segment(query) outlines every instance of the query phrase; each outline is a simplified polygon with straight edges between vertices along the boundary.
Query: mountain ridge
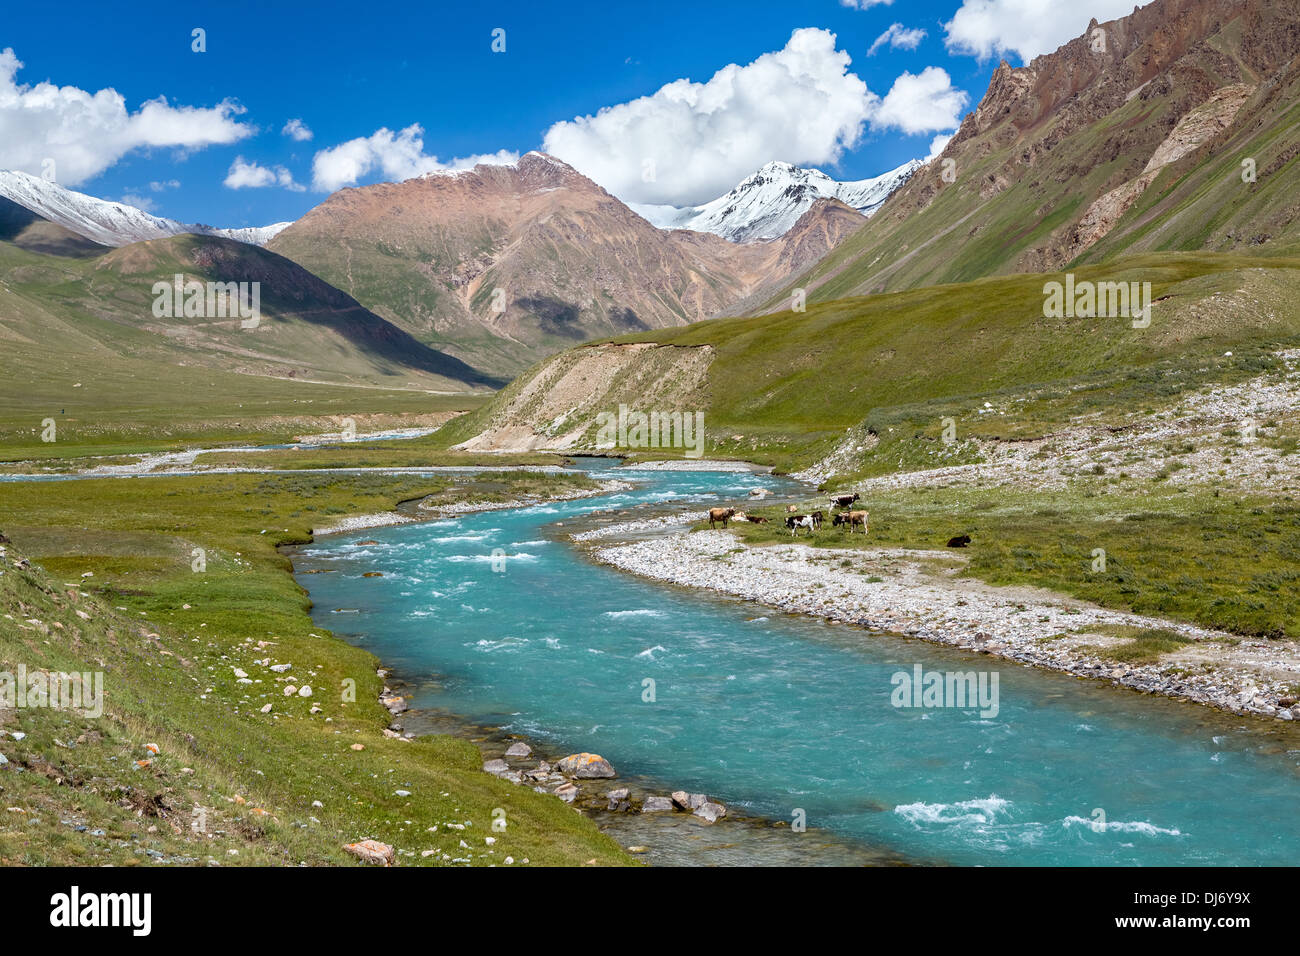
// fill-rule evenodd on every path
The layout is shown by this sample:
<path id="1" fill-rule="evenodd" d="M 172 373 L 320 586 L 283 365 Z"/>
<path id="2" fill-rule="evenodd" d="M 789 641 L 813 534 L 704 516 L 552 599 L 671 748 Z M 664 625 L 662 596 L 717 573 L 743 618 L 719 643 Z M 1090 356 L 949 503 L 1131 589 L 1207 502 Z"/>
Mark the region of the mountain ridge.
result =
<path id="1" fill-rule="evenodd" d="M 184 234 L 204 235 L 230 239 L 260 246 L 264 245 L 290 223 L 278 223 L 261 227 L 220 228 L 199 224 L 187 224 L 150 214 L 130 204 L 105 200 L 72 190 L 37 176 L 14 170 L 0 170 L 0 195 L 49 221 L 102 245 L 115 247 L 137 242 Z"/>
<path id="2" fill-rule="evenodd" d="M 512 163 L 339 190 L 273 239 L 267 247 L 302 264 L 422 341 L 492 374 L 516 374 L 546 356 L 584 340 L 681 325 L 724 313 L 781 278 L 782 242 L 739 244 L 707 232 L 660 229 L 567 163 L 535 151 Z M 826 219 L 822 229 L 800 233 L 796 262 L 801 266 L 866 218 L 845 207 L 813 216 Z"/>
<path id="3" fill-rule="evenodd" d="M 804 212 L 818 199 L 831 198 L 839 200 L 865 216 L 870 216 L 925 163 L 912 160 L 879 176 L 859 181 L 838 182 L 817 169 L 803 168 L 784 162 L 769 162 L 721 197 L 699 206 L 681 207 L 628 204 L 659 228 L 710 232 L 736 242 L 775 240 L 786 234 Z"/>
<path id="4" fill-rule="evenodd" d="M 760 308 L 781 310 L 792 287 L 806 288 L 811 302 L 1023 272 L 1049 272 L 1075 264 L 1165 249 L 1229 251 L 1272 242 L 1282 255 L 1300 245 L 1300 170 L 1293 147 L 1300 125 L 1295 105 L 1300 99 L 1300 8 L 1280 0 L 1156 0 L 1123 18 L 1090 26 L 1082 35 L 1021 67 L 999 64 L 981 101 L 941 152 L 887 200 L 865 228 L 804 274 L 790 280 Z M 1257 182 L 1243 182 L 1241 161 L 1256 160 Z M 1167 143 L 1181 126 L 1190 135 L 1184 143 Z M 1253 90 L 1234 108 L 1239 90 Z"/>

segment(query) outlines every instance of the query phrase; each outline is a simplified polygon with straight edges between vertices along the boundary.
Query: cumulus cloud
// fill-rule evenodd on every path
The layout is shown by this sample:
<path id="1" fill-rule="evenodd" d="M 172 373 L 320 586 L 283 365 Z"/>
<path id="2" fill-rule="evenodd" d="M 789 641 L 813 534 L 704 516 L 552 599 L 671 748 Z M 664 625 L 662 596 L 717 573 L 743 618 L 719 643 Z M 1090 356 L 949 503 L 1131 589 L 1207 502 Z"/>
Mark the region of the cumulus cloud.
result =
<path id="1" fill-rule="evenodd" d="M 703 83 L 679 78 L 647 96 L 553 125 L 544 136 L 544 149 L 574 166 L 623 200 L 638 203 L 685 205 L 711 200 L 767 162 L 778 159 L 798 164 L 832 164 L 859 140 L 865 124 L 879 105 L 879 99 L 849 68 L 851 57 L 836 47 L 836 35 L 820 28 L 796 29 L 784 49 L 764 54 L 746 66 L 728 64 Z"/>
<path id="2" fill-rule="evenodd" d="M 171 105 L 163 96 L 145 102 L 135 113 L 128 110 L 123 96 L 109 87 L 95 92 L 44 82 L 33 85 L 19 84 L 16 78 L 23 65 L 10 47 L 0 51 L 0 167 L 42 173 L 52 159 L 56 180 L 64 185 L 75 186 L 103 172 L 129 152 L 152 147 L 174 147 L 189 150 L 236 142 L 254 131 L 234 118 L 245 110 L 229 100 L 210 108 Z"/>
<path id="3" fill-rule="evenodd" d="M 152 198 L 133 193 L 126 193 L 119 200 L 121 203 L 135 207 L 145 212 L 152 214 L 156 213 L 157 207 L 156 203 Z"/>
<path id="4" fill-rule="evenodd" d="M 926 67 L 918 76 L 905 72 L 898 77 L 880 105 L 872 121 L 873 126 L 879 128 L 896 128 L 909 135 L 944 130 L 951 130 L 959 125 L 962 113 L 969 99 L 965 91 L 953 87 L 948 73 L 940 67 Z"/>
<path id="5" fill-rule="evenodd" d="M 924 161 L 928 162 L 939 156 L 956 133 L 944 133 L 934 137 L 931 143 L 929 151 Z"/>
<path id="6" fill-rule="evenodd" d="M 222 185 L 230 189 L 253 188 L 262 188 L 280 186 L 295 191 L 302 191 L 306 188 L 295 182 L 290 171 L 283 166 L 268 167 L 260 165 L 255 161 L 247 161 L 241 156 L 237 156 L 232 164 Z"/>
<path id="7" fill-rule="evenodd" d="M 1092 17 L 1102 22 L 1130 14 L 1135 6 L 1143 6 L 1147 0 L 1056 0 L 965 0 L 950 21 L 943 25 L 946 32 L 945 42 L 950 52 L 976 56 L 982 59 L 1013 53 L 1024 63 L 1041 54 L 1052 52 L 1069 40 L 1082 35 Z"/>
<path id="8" fill-rule="evenodd" d="M 507 150 L 453 159 L 445 164 L 435 156 L 424 154 L 423 128 L 416 123 L 396 133 L 383 127 L 368 137 L 357 138 L 316 153 L 313 162 L 313 188 L 318 191 L 330 192 L 356 183 L 376 169 L 389 181 L 399 181 L 438 171 L 469 169 L 478 164 L 508 164 L 518 161 L 518 154 Z"/>
<path id="9" fill-rule="evenodd" d="M 312 139 L 314 135 L 312 130 L 299 118 L 295 118 L 288 121 L 282 130 L 282 134 L 289 137 L 298 142 L 308 141 Z"/>
<path id="10" fill-rule="evenodd" d="M 874 55 L 881 47 L 887 44 L 891 47 L 899 49 L 915 50 L 927 34 L 925 30 L 919 28 L 913 29 L 904 27 L 901 23 L 895 22 L 874 41 L 868 51 L 868 56 Z"/>
<path id="11" fill-rule="evenodd" d="M 867 10 L 875 6 L 881 5 L 886 6 L 892 5 L 893 0 L 840 0 L 842 6 L 859 10 Z"/>

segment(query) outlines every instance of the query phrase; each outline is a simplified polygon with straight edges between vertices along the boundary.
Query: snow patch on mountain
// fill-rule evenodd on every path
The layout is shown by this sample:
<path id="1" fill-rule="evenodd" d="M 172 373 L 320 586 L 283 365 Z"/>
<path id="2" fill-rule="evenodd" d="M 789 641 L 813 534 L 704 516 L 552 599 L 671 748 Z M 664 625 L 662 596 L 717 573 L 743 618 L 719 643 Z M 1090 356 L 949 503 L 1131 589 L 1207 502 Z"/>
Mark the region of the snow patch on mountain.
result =
<path id="1" fill-rule="evenodd" d="M 725 195 L 701 206 L 631 205 L 632 209 L 659 228 L 710 232 L 736 242 L 778 239 L 820 198 L 836 198 L 869 217 L 924 164 L 919 160 L 913 160 L 880 176 L 859 181 L 837 182 L 818 169 L 805 169 L 783 162 L 768 163 Z"/>
<path id="2" fill-rule="evenodd" d="M 199 224 L 191 225 L 152 215 L 125 203 L 108 201 L 70 190 L 42 178 L 18 171 L 0 171 L 0 195 L 44 218 L 84 237 L 108 246 L 121 246 L 136 242 L 186 234 L 216 236 L 261 246 L 292 223 L 284 222 L 262 227 L 220 228 Z"/>

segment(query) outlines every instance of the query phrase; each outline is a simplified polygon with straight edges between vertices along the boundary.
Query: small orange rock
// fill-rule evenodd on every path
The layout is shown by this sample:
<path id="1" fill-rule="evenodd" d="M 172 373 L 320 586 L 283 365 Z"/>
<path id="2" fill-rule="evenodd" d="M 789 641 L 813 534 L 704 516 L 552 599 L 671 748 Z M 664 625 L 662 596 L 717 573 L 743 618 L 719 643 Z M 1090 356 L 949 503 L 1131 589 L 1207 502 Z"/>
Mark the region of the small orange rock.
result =
<path id="1" fill-rule="evenodd" d="M 147 768 L 152 765 L 150 760 L 145 759 L 136 761 L 137 766 L 141 768 Z"/>
<path id="2" fill-rule="evenodd" d="M 395 852 L 393 847 L 375 840 L 368 839 L 352 844 L 345 845 L 343 849 L 368 863 L 391 866 L 394 860 Z"/>

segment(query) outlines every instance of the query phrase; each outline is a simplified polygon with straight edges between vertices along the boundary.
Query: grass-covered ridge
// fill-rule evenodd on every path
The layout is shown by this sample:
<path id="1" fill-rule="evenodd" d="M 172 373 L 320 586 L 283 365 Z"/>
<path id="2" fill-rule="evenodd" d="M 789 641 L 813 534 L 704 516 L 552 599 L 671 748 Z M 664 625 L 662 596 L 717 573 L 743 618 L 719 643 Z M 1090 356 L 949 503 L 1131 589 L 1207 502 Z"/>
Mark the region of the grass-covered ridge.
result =
<path id="1" fill-rule="evenodd" d="M 0 769 L 4 805 L 23 809 L 0 818 L 0 862 L 35 864 L 138 864 L 160 859 L 203 864 L 344 864 L 357 862 L 341 846 L 371 837 L 398 847 L 400 864 L 495 863 L 569 864 L 626 862 L 619 847 L 563 802 L 482 773 L 480 752 L 469 742 L 439 736 L 406 743 L 383 735 L 391 717 L 375 699 L 382 685 L 375 658 L 312 625 L 307 598 L 277 546 L 309 540 L 310 531 L 344 514 L 378 511 L 426 494 L 457 501 L 474 494 L 464 476 L 440 478 L 239 475 L 17 483 L 0 487 L 0 527 L 12 540 L 0 574 L 0 669 L 103 670 L 108 712 L 100 721 L 39 707 L 0 713 L 0 748 L 11 764 Z M 577 487 L 588 479 L 498 472 L 488 476 L 495 493 L 517 494 Z M 269 657 L 293 665 L 284 675 L 254 664 Z M 505 809 L 508 828 L 495 834 L 490 828 L 494 808 Z M 314 688 L 310 698 L 282 695 L 287 682 Z M 192 830 L 196 806 L 205 813 L 205 831 Z M 343 697 L 344 680 L 356 681 L 355 703 Z M 203 549 L 206 566 L 195 571 L 195 548 Z M 258 682 L 240 684 L 236 666 Z M 30 569 L 16 565 L 19 553 L 32 561 Z"/>
<path id="2" fill-rule="evenodd" d="M 1275 350 L 1300 341 L 1300 308 L 1292 292 L 1300 278 L 1300 259 L 1209 254 L 1159 254 L 1077 271 L 1078 281 L 1150 282 L 1154 303 L 1150 328 L 1134 328 L 1126 318 L 1044 318 L 1044 283 L 1061 275 L 1021 275 L 841 300 L 765 316 L 713 320 L 612 340 L 682 346 L 711 346 L 713 357 L 700 398 L 710 436 L 706 455 L 754 459 L 789 469 L 807 466 L 829 452 L 849 428 L 864 424 L 877 430 L 897 425 L 901 434 L 939 430 L 943 417 L 957 418 L 961 435 L 1034 437 L 1079 414 L 1114 420 L 1138 408 L 1161 408 L 1182 391 L 1207 384 L 1241 381 L 1271 367 Z M 470 429 L 490 419 L 513 392 L 509 389 L 491 403 L 446 431 L 461 440 Z M 1014 397 L 1019 404 L 1016 416 L 979 417 L 984 402 Z M 545 364 L 511 386 L 517 392 L 529 378 L 548 374 Z"/>

